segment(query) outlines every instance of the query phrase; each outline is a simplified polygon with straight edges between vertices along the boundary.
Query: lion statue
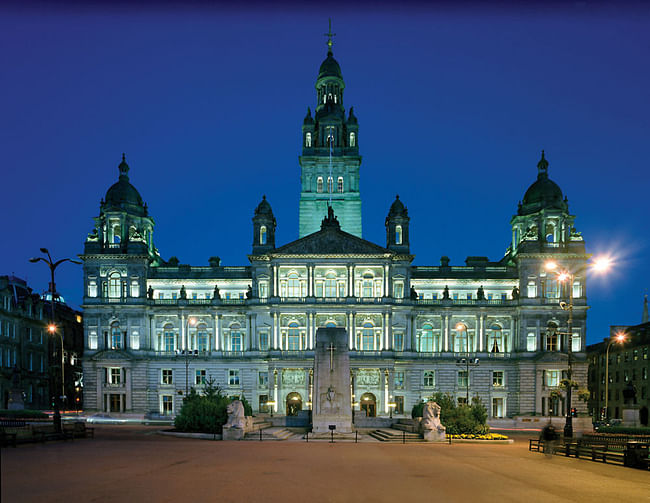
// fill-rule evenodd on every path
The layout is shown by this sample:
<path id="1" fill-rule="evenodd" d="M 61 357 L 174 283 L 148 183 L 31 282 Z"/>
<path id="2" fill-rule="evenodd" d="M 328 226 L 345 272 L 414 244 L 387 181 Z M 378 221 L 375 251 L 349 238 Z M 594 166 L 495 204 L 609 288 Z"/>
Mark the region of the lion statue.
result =
<path id="1" fill-rule="evenodd" d="M 224 426 L 224 428 L 232 428 L 245 429 L 245 417 L 244 408 L 243 404 L 241 400 L 233 400 L 227 407 L 228 420 Z"/>
<path id="2" fill-rule="evenodd" d="M 434 430 L 442 433 L 447 429 L 441 424 L 440 419 L 440 413 L 441 409 L 439 405 L 435 402 L 427 402 L 424 407 L 423 413 L 423 417 L 421 425 L 423 430 Z"/>

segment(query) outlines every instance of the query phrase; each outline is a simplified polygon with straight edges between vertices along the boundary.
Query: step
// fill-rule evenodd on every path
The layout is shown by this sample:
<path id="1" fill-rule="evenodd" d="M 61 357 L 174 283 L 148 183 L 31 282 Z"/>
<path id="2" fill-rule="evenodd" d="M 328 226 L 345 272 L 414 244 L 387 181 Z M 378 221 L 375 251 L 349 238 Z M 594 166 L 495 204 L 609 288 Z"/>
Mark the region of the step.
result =
<path id="1" fill-rule="evenodd" d="M 422 442 L 423 440 L 420 435 L 416 433 L 412 433 L 404 432 L 404 430 L 388 429 L 378 429 L 370 432 L 369 435 L 378 440 L 385 442 L 396 442 L 398 443 L 406 441 L 407 442 Z"/>

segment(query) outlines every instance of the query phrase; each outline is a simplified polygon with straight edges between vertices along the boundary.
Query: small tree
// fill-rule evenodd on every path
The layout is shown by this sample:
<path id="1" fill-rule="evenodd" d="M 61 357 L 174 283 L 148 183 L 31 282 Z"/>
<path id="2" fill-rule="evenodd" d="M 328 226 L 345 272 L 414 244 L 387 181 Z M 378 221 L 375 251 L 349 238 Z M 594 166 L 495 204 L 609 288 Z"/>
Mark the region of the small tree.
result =
<path id="1" fill-rule="evenodd" d="M 214 386 L 214 381 L 211 380 L 206 383 L 203 394 L 198 394 L 193 387 L 183 401 L 183 405 L 175 419 L 175 426 L 177 430 L 187 432 L 221 433 L 223 424 L 227 421 L 227 406 L 231 401 L 222 391 L 218 386 Z"/>

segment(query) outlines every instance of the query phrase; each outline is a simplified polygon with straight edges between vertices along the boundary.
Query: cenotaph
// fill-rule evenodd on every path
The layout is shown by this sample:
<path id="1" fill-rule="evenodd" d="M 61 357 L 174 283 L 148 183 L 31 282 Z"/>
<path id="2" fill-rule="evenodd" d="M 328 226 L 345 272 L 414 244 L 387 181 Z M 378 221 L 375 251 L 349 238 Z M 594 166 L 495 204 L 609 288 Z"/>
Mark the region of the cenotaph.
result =
<path id="1" fill-rule="evenodd" d="M 349 433 L 353 432 L 352 420 L 348 334 L 344 328 L 334 327 L 318 328 L 316 335 L 316 340 L 314 360 L 314 386 L 312 419 L 313 433 L 318 434 L 330 432 L 332 426 L 335 426 L 335 433 Z"/>

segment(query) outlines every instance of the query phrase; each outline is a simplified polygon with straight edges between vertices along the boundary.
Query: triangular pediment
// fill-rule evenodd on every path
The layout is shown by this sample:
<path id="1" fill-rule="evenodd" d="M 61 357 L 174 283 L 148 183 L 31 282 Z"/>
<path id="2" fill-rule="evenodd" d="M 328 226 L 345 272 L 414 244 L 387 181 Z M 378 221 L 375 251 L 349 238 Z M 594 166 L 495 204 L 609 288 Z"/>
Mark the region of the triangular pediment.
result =
<path id="1" fill-rule="evenodd" d="M 395 254 L 389 250 L 373 243 L 341 230 L 335 226 L 324 226 L 321 230 L 289 243 L 271 252 L 270 255 L 378 255 L 386 256 Z"/>
<path id="2" fill-rule="evenodd" d="M 90 357 L 91 360 L 131 360 L 132 358 L 128 352 L 120 350 L 103 350 L 99 351 Z"/>
<path id="3" fill-rule="evenodd" d="M 561 362 L 565 364 L 568 360 L 568 356 L 564 353 L 556 352 L 544 352 L 539 356 L 535 358 L 536 362 L 541 363 L 557 363 Z"/>

